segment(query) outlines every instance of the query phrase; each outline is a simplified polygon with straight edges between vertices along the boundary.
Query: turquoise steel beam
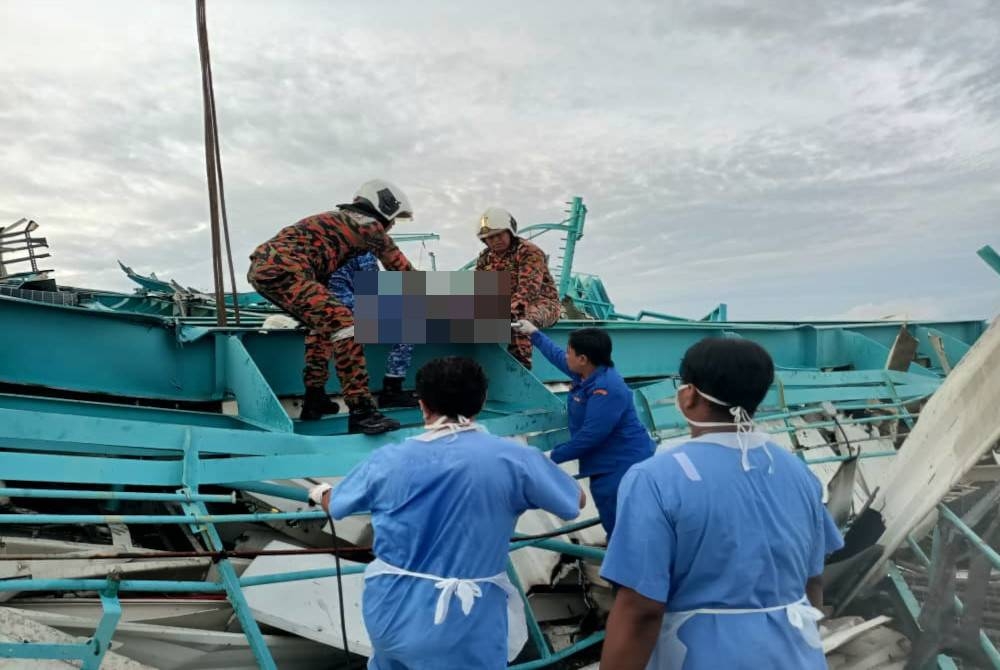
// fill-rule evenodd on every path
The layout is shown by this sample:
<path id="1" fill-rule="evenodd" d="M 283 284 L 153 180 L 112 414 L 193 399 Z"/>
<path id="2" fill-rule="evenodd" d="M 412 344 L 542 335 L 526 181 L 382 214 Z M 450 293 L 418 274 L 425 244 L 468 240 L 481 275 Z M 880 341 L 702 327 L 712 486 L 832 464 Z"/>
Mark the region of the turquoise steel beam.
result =
<path id="1" fill-rule="evenodd" d="M 275 521 L 309 520 L 326 518 L 325 511 L 311 511 L 231 514 L 212 515 L 207 513 L 192 515 L 111 515 L 37 514 L 0 514 L 0 524 L 26 525 L 41 524 L 130 524 L 139 525 L 174 524 L 249 523 Z"/>
<path id="2" fill-rule="evenodd" d="M 595 547 L 573 544 L 568 542 L 549 539 L 542 540 L 532 540 L 516 543 L 512 546 L 512 550 L 516 544 L 516 548 L 533 547 L 542 549 L 546 549 L 578 558 L 594 560 L 599 562 L 604 560 L 605 550 Z"/>
<path id="3" fill-rule="evenodd" d="M 583 204 L 582 198 L 577 196 L 571 199 L 568 222 L 570 228 L 567 232 L 560 271 L 559 290 L 559 298 L 561 299 L 567 295 L 569 291 L 576 244 L 578 240 L 582 238 L 587 208 Z"/>
<path id="4" fill-rule="evenodd" d="M 1000 255 L 989 245 L 985 245 L 977 251 L 977 255 L 992 269 L 997 273 L 1000 274 Z"/>
<path id="5" fill-rule="evenodd" d="M 810 465 L 845 461 L 854 458 L 855 456 L 832 456 L 812 459 L 804 459 L 806 464 Z M 864 452 L 856 456 L 858 458 L 862 459 L 888 457 L 897 455 L 897 451 L 881 451 L 877 452 Z"/>
<path id="6" fill-rule="evenodd" d="M 216 377 L 225 370 L 216 364 L 217 352 L 210 336 L 216 332 L 241 334 L 244 345 L 277 397 L 302 394 L 301 362 L 304 334 L 301 330 L 263 331 L 258 328 L 217 329 L 183 325 L 182 321 L 150 315 L 98 311 L 58 305 L 50 305 L 0 296 L 0 350 L 7 352 L 3 368 L 3 381 L 58 389 L 190 402 L 219 401 L 225 397 L 225 384 Z M 870 367 L 877 356 L 857 357 L 860 349 L 843 336 L 844 324 L 826 326 L 705 322 L 657 323 L 606 321 L 593 323 L 607 329 L 614 337 L 617 367 L 626 378 L 675 375 L 683 353 L 698 340 L 728 330 L 760 343 L 769 351 L 779 367 L 806 368 Z M 961 322 L 923 322 L 915 325 L 931 327 L 971 345 L 986 329 L 983 321 Z M 888 348 L 898 331 L 900 323 L 850 324 L 850 330 Z M 416 351 L 432 356 L 450 353 L 470 355 L 482 361 L 486 345 L 423 346 Z M 382 374 L 389 345 L 366 346 L 373 377 Z M 564 380 L 564 376 L 538 356 L 533 373 L 542 381 Z M 561 346 L 578 323 L 559 323 L 546 330 Z M 65 334 L 84 331 L 90 334 L 86 342 L 74 340 Z M 338 384 L 333 378 L 329 390 L 335 393 Z M 885 367 L 882 359 L 874 369 Z M 933 352 L 919 351 L 929 358 Z M 655 349 L 657 357 L 646 354 Z"/>
<path id="7" fill-rule="evenodd" d="M 0 497 L 33 498 L 49 498 L 95 500 L 139 501 L 160 502 L 186 502 L 195 501 L 225 503 L 235 503 L 236 499 L 235 493 L 229 494 L 201 494 L 107 491 L 67 490 L 69 489 L 37 489 L 0 487 Z"/>
<path id="8" fill-rule="evenodd" d="M 86 645 L 75 643 L 52 644 L 40 643 L 26 643 L 22 642 L 14 643 L 0 643 L 0 658 L 24 658 L 38 660 L 81 660 L 87 652 Z"/>
<path id="9" fill-rule="evenodd" d="M 118 598 L 118 589 L 116 580 L 109 579 L 107 587 L 99 593 L 102 609 L 102 616 L 94 633 L 86 643 L 91 652 L 83 660 L 81 670 L 99 670 L 106 652 L 111 648 L 113 634 L 122 616 L 121 604 Z"/>
<path id="10" fill-rule="evenodd" d="M 903 604 L 910 616 L 915 626 L 919 627 L 919 619 L 921 607 L 915 596 L 907 584 L 894 562 L 888 562 L 888 575 L 900 598 Z M 937 656 L 938 666 L 939 670 L 957 670 L 956 664 L 946 654 Z"/>
<path id="11" fill-rule="evenodd" d="M 597 517 L 588 519 L 561 526 L 552 532 L 561 535 L 568 534 L 592 526 Z M 513 540 L 510 545 L 510 551 L 514 551 L 522 548 L 536 546 L 544 540 L 540 539 L 532 540 L 518 540 L 524 535 L 515 533 Z"/>
<path id="12" fill-rule="evenodd" d="M 223 558 L 215 564 L 225 589 L 228 599 L 240 624 L 254 656 L 261 670 L 278 670 L 259 627 L 242 590 L 240 579 L 229 559 Z M 199 529 L 208 547 L 215 551 L 224 551 L 224 545 L 213 523 L 209 521 L 201 524 Z M 196 502 L 181 505 L 190 517 L 205 518 L 210 516 L 204 503 Z"/>
<path id="13" fill-rule="evenodd" d="M 223 336 L 218 338 L 217 343 L 223 350 L 218 356 L 225 361 L 225 371 L 224 378 L 227 383 L 227 390 L 235 396 L 237 402 L 239 416 L 245 421 L 264 430 L 289 433 L 293 432 L 293 425 L 285 410 L 239 338 L 235 336 Z"/>
<path id="14" fill-rule="evenodd" d="M 549 657 L 510 666 L 508 670 L 536 670 L 542 668 L 548 667 L 555 663 L 568 658 L 601 642 L 605 639 L 605 632 L 601 631 L 592 634 L 581 640 L 558 652 L 552 653 Z"/>
<path id="15" fill-rule="evenodd" d="M 939 503 L 937 507 L 940 514 L 960 531 L 963 536 L 979 551 L 986 556 L 995 569 L 1000 569 L 1000 554 L 987 543 L 973 530 L 969 527 L 943 503 Z"/>
<path id="16" fill-rule="evenodd" d="M 980 629 L 979 636 L 979 640 L 980 646 L 984 652 L 991 660 L 995 668 L 1000 668 L 1000 652 L 984 632 Z M 911 534 L 907 534 L 906 541 L 914 554 L 930 573 L 934 561 L 928 556 L 914 539 Z M 953 597 L 953 605 L 955 609 L 956 616 L 961 616 L 964 611 L 964 605 L 957 595 Z M 937 547 L 939 539 L 939 527 L 935 526 L 934 546 Z M 939 660 L 947 657 L 939 656 Z"/>
<path id="17" fill-rule="evenodd" d="M 509 579 L 515 587 L 523 603 L 525 617 L 529 634 L 534 643 L 537 650 L 542 658 L 546 659 L 550 658 L 552 654 L 547 641 L 540 627 L 512 562 L 508 559 L 506 571 Z"/>
<path id="18" fill-rule="evenodd" d="M 226 593 L 226 585 L 218 582 L 166 580 L 121 580 L 118 587 L 120 592 L 143 593 Z M 0 592 L 9 591 L 99 591 L 106 586 L 107 581 L 103 579 L 8 579 L 0 581 Z M 239 578 L 239 584 L 241 588 L 331 577 L 337 576 L 337 568 L 324 568 Z M 360 574 L 364 571 L 365 565 L 349 565 L 341 567 L 341 575 Z"/>
<path id="19" fill-rule="evenodd" d="M 271 482 L 254 482 L 245 481 L 241 482 L 224 483 L 224 485 L 243 491 L 278 497 L 299 502 L 306 503 L 310 502 L 307 490 L 303 488 L 293 487 L 270 483 Z"/>

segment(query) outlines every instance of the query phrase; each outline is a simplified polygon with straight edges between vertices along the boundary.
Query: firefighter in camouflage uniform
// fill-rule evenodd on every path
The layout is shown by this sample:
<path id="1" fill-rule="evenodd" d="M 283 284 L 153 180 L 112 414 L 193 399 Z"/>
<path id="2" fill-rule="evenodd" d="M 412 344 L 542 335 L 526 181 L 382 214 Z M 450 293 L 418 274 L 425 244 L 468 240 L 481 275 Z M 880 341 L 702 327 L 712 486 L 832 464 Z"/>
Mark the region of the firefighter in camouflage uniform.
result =
<path id="1" fill-rule="evenodd" d="M 311 216 L 281 230 L 272 238 L 257 247 L 252 254 L 247 279 L 259 293 L 311 329 L 305 339 L 305 396 L 300 419 L 313 420 L 338 412 L 338 406 L 327 396 L 326 385 L 329 375 L 329 361 L 333 358 L 345 401 L 349 409 L 349 432 L 376 434 L 398 429 L 401 424 L 377 411 L 371 392 L 363 347 L 355 341 L 353 313 L 326 287 L 330 276 L 356 255 L 372 252 L 388 270 L 410 271 L 414 268 L 387 233 L 398 219 L 412 219 L 412 209 L 406 196 L 398 187 L 381 180 L 373 180 L 360 186 L 352 203 L 338 206 L 335 210 Z"/>
<path id="2" fill-rule="evenodd" d="M 418 402 L 414 394 L 403 390 L 402 385 L 412 362 L 413 344 L 398 343 L 393 345 L 387 357 L 382 389 L 378 396 L 379 408 L 398 407 L 418 407 Z M 332 291 L 336 298 L 353 312 L 355 308 L 355 272 L 379 271 L 378 261 L 373 253 L 369 252 L 354 257 L 332 274 L 328 282 L 328 288 Z"/>
<path id="3" fill-rule="evenodd" d="M 479 220 L 478 236 L 486 246 L 477 259 L 476 271 L 511 271 L 511 321 L 528 320 L 540 329 L 548 327 L 560 320 L 561 308 L 555 283 L 549 270 L 545 254 L 537 245 L 516 235 L 517 222 L 506 209 L 490 207 Z M 507 350 L 529 370 L 532 365 L 532 346 L 530 338 L 516 331 Z"/>

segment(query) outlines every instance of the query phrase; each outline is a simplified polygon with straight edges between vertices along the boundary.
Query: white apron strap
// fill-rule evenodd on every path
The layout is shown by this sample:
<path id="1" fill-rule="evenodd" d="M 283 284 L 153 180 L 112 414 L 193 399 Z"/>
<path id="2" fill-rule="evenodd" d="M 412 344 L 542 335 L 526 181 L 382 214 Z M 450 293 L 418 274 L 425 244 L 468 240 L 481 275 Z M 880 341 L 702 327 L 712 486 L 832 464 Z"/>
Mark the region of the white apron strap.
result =
<path id="1" fill-rule="evenodd" d="M 508 642 L 508 661 L 512 661 L 520 652 L 528 638 L 527 627 L 523 601 L 518 591 L 504 572 L 490 577 L 470 579 L 450 578 L 424 573 L 413 572 L 391 565 L 377 558 L 366 567 L 364 575 L 365 580 L 382 575 L 393 575 L 406 576 L 435 582 L 435 588 L 441 591 L 437 599 L 434 614 L 434 625 L 441 625 L 445 620 L 453 597 L 458 597 L 464 615 L 469 616 L 476 598 L 482 597 L 481 583 L 486 582 L 495 584 L 507 593 Z"/>
<path id="2" fill-rule="evenodd" d="M 817 622 L 825 616 L 821 611 L 812 606 L 804 595 L 800 600 L 789 604 L 765 608 L 741 609 L 700 609 L 676 612 L 667 612 L 664 617 L 657 645 L 645 670 L 656 670 L 660 668 L 682 668 L 686 656 L 687 648 L 679 638 L 678 632 L 682 625 L 694 616 L 701 614 L 720 615 L 732 615 L 773 612 L 784 609 L 789 623 L 798 630 L 807 644 L 812 648 L 821 649 L 822 645 Z"/>

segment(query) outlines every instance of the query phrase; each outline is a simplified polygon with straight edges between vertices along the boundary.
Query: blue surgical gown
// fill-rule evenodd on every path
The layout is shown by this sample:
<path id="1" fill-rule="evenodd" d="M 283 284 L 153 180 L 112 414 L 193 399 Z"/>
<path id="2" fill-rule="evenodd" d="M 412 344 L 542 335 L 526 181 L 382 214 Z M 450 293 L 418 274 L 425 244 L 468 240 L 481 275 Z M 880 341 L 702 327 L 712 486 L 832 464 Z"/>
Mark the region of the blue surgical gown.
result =
<path id="1" fill-rule="evenodd" d="M 799 458 L 758 434 L 748 454 L 752 470 L 742 470 L 735 432 L 706 434 L 659 454 L 631 468 L 620 485 L 617 524 L 600 573 L 606 579 L 664 604 L 668 613 L 703 609 L 755 609 L 791 604 L 804 596 L 806 579 L 822 574 L 825 557 L 843 546 L 843 538 L 822 503 L 822 485 Z M 782 610 L 771 612 L 732 615 L 697 614 L 679 627 L 678 637 L 687 649 L 683 670 L 759 668 L 798 670 L 827 667 L 822 651 L 808 646 Z M 773 458 L 773 474 L 768 473 L 770 462 L 762 444 Z"/>
<path id="2" fill-rule="evenodd" d="M 469 579 L 493 576 L 506 571 L 509 541 L 521 512 L 538 507 L 567 520 L 579 515 L 579 488 L 575 480 L 537 450 L 481 431 L 465 431 L 426 442 L 413 439 L 376 450 L 369 458 L 354 468 L 331 493 L 330 510 L 335 519 L 370 509 L 375 536 L 373 553 L 386 563 L 414 572 Z M 434 625 L 433 618 L 439 592 L 432 581 L 405 576 L 380 575 L 366 581 L 363 596 L 363 616 L 375 652 L 368 667 L 376 670 L 498 668 L 507 667 L 507 595 L 500 587 L 486 582 L 468 617 L 455 598 L 442 625 Z"/>

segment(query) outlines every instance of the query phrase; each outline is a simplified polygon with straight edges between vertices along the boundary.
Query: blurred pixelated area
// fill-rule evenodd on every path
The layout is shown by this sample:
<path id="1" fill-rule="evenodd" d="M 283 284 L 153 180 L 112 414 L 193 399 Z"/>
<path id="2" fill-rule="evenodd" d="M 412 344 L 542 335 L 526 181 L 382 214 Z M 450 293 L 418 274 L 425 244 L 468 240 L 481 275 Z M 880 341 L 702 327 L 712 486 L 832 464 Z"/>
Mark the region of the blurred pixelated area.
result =
<path id="1" fill-rule="evenodd" d="M 440 271 L 426 272 L 367 271 L 355 273 L 355 341 L 364 344 L 434 344 L 511 343 L 511 276 L 509 271 Z"/>

